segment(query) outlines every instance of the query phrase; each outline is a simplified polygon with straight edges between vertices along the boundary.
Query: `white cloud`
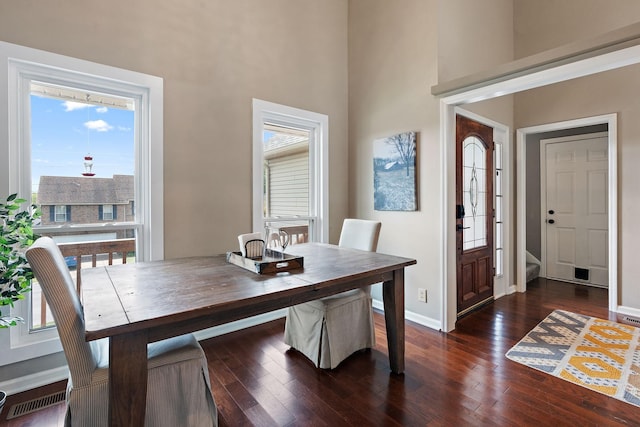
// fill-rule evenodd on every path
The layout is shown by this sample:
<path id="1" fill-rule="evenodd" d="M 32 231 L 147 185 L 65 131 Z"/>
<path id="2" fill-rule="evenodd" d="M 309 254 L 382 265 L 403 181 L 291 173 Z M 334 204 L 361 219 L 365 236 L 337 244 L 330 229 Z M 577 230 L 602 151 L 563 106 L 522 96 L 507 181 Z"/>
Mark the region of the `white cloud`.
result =
<path id="1" fill-rule="evenodd" d="M 123 126 L 119 126 L 116 128 L 120 131 L 125 132 L 131 131 L 131 128 L 129 127 Z"/>
<path id="2" fill-rule="evenodd" d="M 68 112 L 89 107 L 92 105 L 83 103 L 78 102 L 70 101 L 66 101 L 62 103 L 65 107 L 65 111 Z"/>
<path id="3" fill-rule="evenodd" d="M 96 107 L 96 112 L 99 113 L 106 113 L 108 112 L 108 108 L 106 107 Z"/>
<path id="4" fill-rule="evenodd" d="M 106 132 L 113 129 L 113 126 L 109 125 L 108 123 L 102 120 L 96 120 L 94 121 L 89 121 L 84 123 L 84 126 L 90 130 L 94 130 L 100 132 Z"/>

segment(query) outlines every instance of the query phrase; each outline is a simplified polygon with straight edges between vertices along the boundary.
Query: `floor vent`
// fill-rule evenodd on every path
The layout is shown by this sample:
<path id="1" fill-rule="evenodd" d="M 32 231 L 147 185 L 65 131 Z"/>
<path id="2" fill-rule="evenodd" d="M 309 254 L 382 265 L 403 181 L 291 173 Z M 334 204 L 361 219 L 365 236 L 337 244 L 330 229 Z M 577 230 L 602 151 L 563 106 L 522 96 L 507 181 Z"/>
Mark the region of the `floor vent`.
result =
<path id="1" fill-rule="evenodd" d="M 66 391 L 61 391 L 21 403 L 12 405 L 8 412 L 7 420 L 37 411 L 48 407 L 53 406 L 65 401 Z"/>
<path id="2" fill-rule="evenodd" d="M 622 319 L 623 321 L 628 322 L 635 325 L 640 326 L 640 319 L 632 317 L 626 315 L 622 317 Z"/>

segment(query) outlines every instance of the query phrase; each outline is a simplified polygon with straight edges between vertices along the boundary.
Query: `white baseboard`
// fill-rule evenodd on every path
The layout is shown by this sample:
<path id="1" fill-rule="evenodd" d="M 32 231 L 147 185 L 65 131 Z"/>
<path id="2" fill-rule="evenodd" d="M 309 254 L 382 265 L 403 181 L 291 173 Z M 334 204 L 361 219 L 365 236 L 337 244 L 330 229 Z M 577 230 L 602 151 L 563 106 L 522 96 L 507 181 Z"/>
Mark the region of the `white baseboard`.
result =
<path id="1" fill-rule="evenodd" d="M 9 395 L 18 393 L 39 387 L 54 383 L 55 382 L 67 379 L 69 373 L 67 365 L 65 365 L 60 367 L 27 375 L 2 382 L 0 382 L 0 389 L 4 390 Z"/>
<path id="2" fill-rule="evenodd" d="M 624 306 L 618 306 L 616 312 L 620 314 L 631 316 L 640 319 L 640 309 Z"/>
<path id="3" fill-rule="evenodd" d="M 404 316 L 406 320 L 410 320 L 411 321 L 435 330 L 442 330 L 442 326 L 440 321 L 435 319 L 430 318 L 410 311 L 405 310 Z M 384 312 L 384 307 L 383 302 L 375 299 L 373 299 L 373 307 L 380 311 Z"/>

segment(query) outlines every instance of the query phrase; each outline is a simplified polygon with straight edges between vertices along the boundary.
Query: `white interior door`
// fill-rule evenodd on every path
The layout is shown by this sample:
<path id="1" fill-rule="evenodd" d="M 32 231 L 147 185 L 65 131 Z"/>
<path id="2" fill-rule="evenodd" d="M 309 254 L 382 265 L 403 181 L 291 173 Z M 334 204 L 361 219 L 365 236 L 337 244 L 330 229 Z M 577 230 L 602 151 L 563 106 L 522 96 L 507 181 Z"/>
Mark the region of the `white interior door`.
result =
<path id="1" fill-rule="evenodd" d="M 540 174 L 544 182 L 540 189 L 547 194 L 542 194 L 543 242 L 544 259 L 546 262 L 546 277 L 566 281 L 608 287 L 608 189 L 607 133 L 600 133 L 560 138 L 541 140 L 541 167 L 547 170 Z"/>

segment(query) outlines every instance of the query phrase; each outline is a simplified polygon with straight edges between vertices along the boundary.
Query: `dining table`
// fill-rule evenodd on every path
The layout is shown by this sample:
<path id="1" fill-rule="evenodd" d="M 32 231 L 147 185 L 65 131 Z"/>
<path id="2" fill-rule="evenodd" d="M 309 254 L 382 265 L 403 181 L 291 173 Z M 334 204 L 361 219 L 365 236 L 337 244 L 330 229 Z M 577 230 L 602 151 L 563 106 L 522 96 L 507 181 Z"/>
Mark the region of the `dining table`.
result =
<path id="1" fill-rule="evenodd" d="M 225 254 L 133 263 L 99 267 L 83 270 L 81 295 L 84 312 L 86 341 L 109 338 L 109 425 L 114 426 L 144 426 L 147 386 L 147 344 L 153 342 L 265 313 L 377 283 L 382 283 L 383 301 L 390 372 L 402 375 L 405 366 L 404 287 L 404 268 L 416 263 L 416 259 L 346 248 L 324 243 L 305 243 L 288 247 L 286 253 L 303 259 L 303 267 L 270 274 L 259 274 L 229 262 Z"/>

